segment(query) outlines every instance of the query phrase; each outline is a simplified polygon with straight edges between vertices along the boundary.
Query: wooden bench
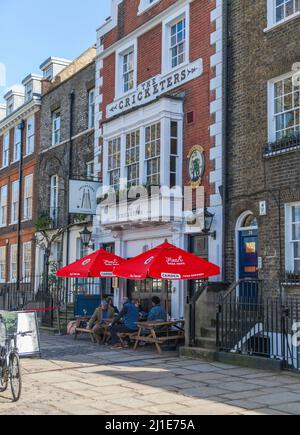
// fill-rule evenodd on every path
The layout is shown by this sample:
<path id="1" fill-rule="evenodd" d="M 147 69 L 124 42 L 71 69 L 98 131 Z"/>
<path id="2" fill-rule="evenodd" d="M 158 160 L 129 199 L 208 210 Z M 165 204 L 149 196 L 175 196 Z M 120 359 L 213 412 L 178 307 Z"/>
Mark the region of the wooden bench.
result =
<path id="1" fill-rule="evenodd" d="M 136 350 L 140 342 L 150 343 L 155 345 L 158 352 L 160 355 L 162 352 L 161 345 L 165 343 L 171 341 L 175 341 L 177 345 L 177 343 L 185 337 L 184 326 L 185 323 L 183 319 L 179 321 L 161 322 L 146 322 L 138 323 L 138 332 L 135 337 L 135 344 L 134 349 Z"/>
<path id="2" fill-rule="evenodd" d="M 125 340 L 128 339 L 131 341 L 135 341 L 137 337 L 137 332 L 130 333 L 128 332 L 122 332 L 124 333 L 119 333 L 117 334 L 120 339 L 121 343 L 123 348 L 127 347 L 125 343 Z"/>
<path id="3" fill-rule="evenodd" d="M 77 327 L 75 330 L 74 340 L 77 340 L 78 335 L 81 334 L 89 334 L 92 342 L 93 344 L 97 343 L 97 340 L 96 340 L 92 331 L 92 330 L 85 328 L 83 328 Z"/>

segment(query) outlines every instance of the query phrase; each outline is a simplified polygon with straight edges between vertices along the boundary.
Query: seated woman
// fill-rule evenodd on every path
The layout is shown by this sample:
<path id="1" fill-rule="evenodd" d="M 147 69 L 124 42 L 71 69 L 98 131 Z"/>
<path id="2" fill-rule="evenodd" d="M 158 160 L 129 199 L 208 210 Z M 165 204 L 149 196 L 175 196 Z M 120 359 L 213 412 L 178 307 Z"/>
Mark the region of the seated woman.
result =
<path id="1" fill-rule="evenodd" d="M 161 301 L 159 297 L 155 296 L 152 299 L 152 308 L 149 313 L 147 320 L 149 322 L 160 322 L 158 321 L 164 322 L 167 320 L 167 316 L 166 312 L 164 308 L 161 304 Z"/>

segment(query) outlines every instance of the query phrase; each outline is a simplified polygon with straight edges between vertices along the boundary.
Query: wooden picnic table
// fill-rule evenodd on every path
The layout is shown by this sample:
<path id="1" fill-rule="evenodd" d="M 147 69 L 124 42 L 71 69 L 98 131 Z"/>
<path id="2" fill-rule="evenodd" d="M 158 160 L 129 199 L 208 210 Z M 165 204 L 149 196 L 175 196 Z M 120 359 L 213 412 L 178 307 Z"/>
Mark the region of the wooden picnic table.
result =
<path id="1" fill-rule="evenodd" d="M 148 343 L 155 344 L 158 353 L 162 354 L 161 345 L 169 341 L 178 341 L 185 337 L 185 333 L 184 329 L 185 321 L 183 320 L 171 320 L 173 321 L 159 322 L 140 322 L 137 324 L 138 328 L 138 332 L 135 340 L 136 340 L 134 348 L 136 350 L 140 342 L 144 342 Z"/>

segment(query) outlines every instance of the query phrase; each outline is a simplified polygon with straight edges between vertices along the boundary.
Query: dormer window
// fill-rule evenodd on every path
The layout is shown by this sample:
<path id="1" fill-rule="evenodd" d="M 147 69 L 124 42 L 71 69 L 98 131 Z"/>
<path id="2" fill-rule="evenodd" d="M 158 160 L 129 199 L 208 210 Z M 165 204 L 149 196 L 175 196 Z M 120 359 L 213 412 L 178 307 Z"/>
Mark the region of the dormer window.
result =
<path id="1" fill-rule="evenodd" d="M 13 100 L 10 100 L 7 105 L 7 115 L 13 114 L 12 113 L 14 110 L 14 105 Z"/>
<path id="2" fill-rule="evenodd" d="M 28 83 L 25 88 L 25 96 L 26 102 L 31 101 L 33 97 L 33 83 L 31 82 L 32 83 Z"/>
<path id="3" fill-rule="evenodd" d="M 53 69 L 52 65 L 48 67 L 44 72 L 44 79 L 47 80 L 51 80 L 53 76 Z"/>

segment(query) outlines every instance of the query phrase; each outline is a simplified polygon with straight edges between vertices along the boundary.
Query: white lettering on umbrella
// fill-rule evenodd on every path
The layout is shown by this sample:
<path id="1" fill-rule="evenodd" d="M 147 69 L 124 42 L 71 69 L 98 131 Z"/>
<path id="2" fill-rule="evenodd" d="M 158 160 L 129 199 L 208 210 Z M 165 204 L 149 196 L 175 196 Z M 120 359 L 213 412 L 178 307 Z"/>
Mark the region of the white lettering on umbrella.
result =
<path id="1" fill-rule="evenodd" d="M 91 259 L 88 259 L 82 262 L 82 266 L 84 266 L 88 265 L 91 261 Z"/>
<path id="2" fill-rule="evenodd" d="M 163 273 L 162 272 L 161 277 L 164 279 L 181 279 L 181 275 L 179 274 Z"/>
<path id="3" fill-rule="evenodd" d="M 119 266 L 119 262 L 115 259 L 113 260 L 104 260 L 104 265 L 107 266 Z"/>
<path id="4" fill-rule="evenodd" d="M 112 277 L 113 275 L 113 273 L 111 272 L 101 272 L 100 275 L 102 277 Z"/>
<path id="5" fill-rule="evenodd" d="M 151 256 L 153 257 L 148 258 L 144 263 L 144 265 L 149 265 L 147 264 L 151 263 L 151 261 L 156 257 Z"/>
<path id="6" fill-rule="evenodd" d="M 185 265 L 185 262 L 182 256 L 180 256 L 176 258 L 168 257 L 166 257 L 166 261 L 168 265 L 176 265 L 181 266 Z"/>

